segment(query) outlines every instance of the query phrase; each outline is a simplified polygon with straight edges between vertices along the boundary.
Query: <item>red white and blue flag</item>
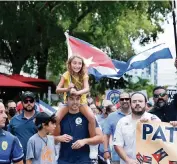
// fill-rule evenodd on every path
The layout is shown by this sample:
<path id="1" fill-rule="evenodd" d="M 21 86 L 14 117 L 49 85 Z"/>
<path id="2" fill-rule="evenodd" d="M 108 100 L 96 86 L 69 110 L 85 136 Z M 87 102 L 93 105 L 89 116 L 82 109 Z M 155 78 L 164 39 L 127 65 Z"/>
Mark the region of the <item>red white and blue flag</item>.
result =
<path id="1" fill-rule="evenodd" d="M 41 100 L 38 101 L 40 102 L 36 102 L 35 105 L 37 111 L 41 112 L 45 112 L 50 115 L 56 112 L 56 110 L 52 107 Z"/>
<path id="2" fill-rule="evenodd" d="M 108 55 L 96 47 L 84 41 L 77 38 L 71 36 L 66 32 L 65 31 L 66 40 L 67 38 L 68 54 L 68 58 L 73 55 L 77 55 L 82 57 L 88 69 L 89 73 L 90 74 L 94 75 L 97 80 L 98 80 L 103 77 L 108 77 L 113 75 L 117 75 L 117 69 L 114 65 L 111 59 L 111 58 L 108 57 Z"/>

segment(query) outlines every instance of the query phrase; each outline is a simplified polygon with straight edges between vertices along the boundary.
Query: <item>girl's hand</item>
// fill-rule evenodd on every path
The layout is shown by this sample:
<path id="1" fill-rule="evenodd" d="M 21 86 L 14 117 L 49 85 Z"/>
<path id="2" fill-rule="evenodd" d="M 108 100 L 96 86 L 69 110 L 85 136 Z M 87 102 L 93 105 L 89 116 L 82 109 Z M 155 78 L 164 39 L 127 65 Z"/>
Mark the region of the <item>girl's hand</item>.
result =
<path id="1" fill-rule="evenodd" d="M 70 83 L 68 87 L 69 89 L 74 88 L 75 85 L 72 83 Z"/>
<path id="2" fill-rule="evenodd" d="M 71 88 L 70 93 L 72 94 L 76 94 L 76 92 L 77 92 L 75 88 Z"/>

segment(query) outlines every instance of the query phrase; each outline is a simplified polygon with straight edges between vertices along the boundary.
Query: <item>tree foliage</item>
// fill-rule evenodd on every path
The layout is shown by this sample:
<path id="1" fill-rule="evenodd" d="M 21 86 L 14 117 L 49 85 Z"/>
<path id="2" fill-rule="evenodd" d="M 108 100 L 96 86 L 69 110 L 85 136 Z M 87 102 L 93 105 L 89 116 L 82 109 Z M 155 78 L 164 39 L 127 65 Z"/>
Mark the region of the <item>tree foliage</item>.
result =
<path id="1" fill-rule="evenodd" d="M 63 72 L 65 68 L 65 63 L 67 59 L 67 47 L 65 43 L 65 39 L 64 32 L 68 29 L 70 34 L 74 36 L 89 42 L 100 48 L 109 48 L 109 54 L 112 58 L 126 60 L 131 56 L 135 54 L 131 44 L 137 39 L 139 39 L 141 44 L 148 43 L 151 39 L 156 40 L 158 32 L 164 32 L 159 23 L 164 21 L 170 7 L 168 1 L 113 1 L 109 2 L 103 1 L 58 1 L 50 2 L 28 1 L 14 1 L 10 2 L 0 2 L 0 30 L 1 34 L 0 39 L 0 58 L 12 64 L 12 73 L 20 73 L 22 67 L 25 72 L 36 73 L 40 78 L 45 78 L 47 69 L 51 72 L 51 77 L 58 77 L 59 73 Z"/>

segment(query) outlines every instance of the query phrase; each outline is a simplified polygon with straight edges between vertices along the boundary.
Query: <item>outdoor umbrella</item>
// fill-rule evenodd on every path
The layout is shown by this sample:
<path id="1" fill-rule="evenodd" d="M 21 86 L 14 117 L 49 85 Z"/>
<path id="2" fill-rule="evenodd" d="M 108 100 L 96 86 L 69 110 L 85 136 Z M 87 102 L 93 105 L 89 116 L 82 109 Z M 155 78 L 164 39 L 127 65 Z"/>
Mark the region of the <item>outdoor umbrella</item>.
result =
<path id="1" fill-rule="evenodd" d="M 23 82 L 37 86 L 41 88 L 41 90 L 43 90 L 45 92 L 49 91 L 48 90 L 48 88 L 50 85 L 52 92 L 55 92 L 56 86 L 53 82 L 45 79 L 36 78 L 30 77 L 26 77 L 22 75 L 16 74 L 12 74 L 14 75 L 9 75 L 10 78 Z"/>
<path id="2" fill-rule="evenodd" d="M 10 78 L 23 82 L 30 83 L 53 83 L 51 81 L 44 79 L 30 77 L 26 77 L 22 75 L 16 74 L 12 74 L 14 75 L 9 75 Z"/>
<path id="3" fill-rule="evenodd" d="M 32 85 L 21 82 L 17 80 L 15 80 L 4 75 L 0 75 L 0 88 L 4 87 L 8 88 L 6 87 L 10 88 L 8 87 L 17 88 L 15 87 L 20 88 L 39 88 L 39 87 Z"/>

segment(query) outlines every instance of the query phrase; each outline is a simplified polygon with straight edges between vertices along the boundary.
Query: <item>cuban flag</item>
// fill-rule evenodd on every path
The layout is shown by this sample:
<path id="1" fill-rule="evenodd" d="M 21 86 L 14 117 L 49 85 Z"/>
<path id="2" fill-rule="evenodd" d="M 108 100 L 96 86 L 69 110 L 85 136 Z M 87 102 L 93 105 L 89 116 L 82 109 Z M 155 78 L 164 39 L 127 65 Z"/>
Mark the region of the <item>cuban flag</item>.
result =
<path id="1" fill-rule="evenodd" d="M 158 45 L 157 45 L 153 47 L 138 54 L 129 59 L 127 63 L 128 66 L 127 71 L 134 69 L 142 69 L 148 66 L 152 63 L 159 59 L 166 59 L 173 58 L 170 50 L 165 43 L 163 43 Z"/>
<path id="2" fill-rule="evenodd" d="M 36 110 L 41 112 L 45 112 L 50 115 L 54 114 L 56 111 L 56 110 L 49 105 L 42 101 L 42 100 L 38 100 L 40 101 L 35 103 Z"/>
<path id="3" fill-rule="evenodd" d="M 116 75 L 117 73 L 117 71 L 111 59 L 111 58 L 108 57 L 107 54 L 102 51 L 96 47 L 84 41 L 77 38 L 71 36 L 66 32 L 65 31 L 66 41 L 67 39 L 68 53 L 68 58 L 73 55 L 77 55 L 82 57 L 83 58 L 87 68 L 88 68 L 89 74 L 91 74 L 95 76 L 96 80 L 98 80 L 103 77 L 107 77 L 112 75 Z"/>
<path id="4" fill-rule="evenodd" d="M 162 43 L 140 53 L 130 58 L 127 62 L 115 60 L 112 60 L 115 66 L 115 67 L 119 69 L 116 76 L 120 77 L 124 75 L 123 74 L 130 70 L 135 69 L 143 69 L 150 65 L 152 63 L 159 59 L 168 59 L 172 58 L 172 55 L 170 50 L 169 47 L 167 47 L 165 43 Z"/>

